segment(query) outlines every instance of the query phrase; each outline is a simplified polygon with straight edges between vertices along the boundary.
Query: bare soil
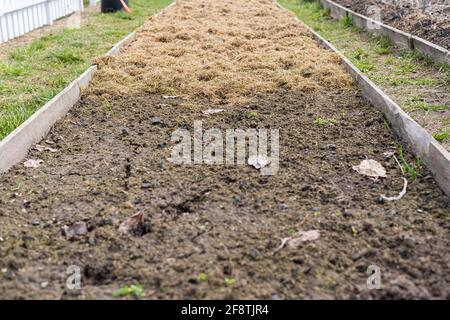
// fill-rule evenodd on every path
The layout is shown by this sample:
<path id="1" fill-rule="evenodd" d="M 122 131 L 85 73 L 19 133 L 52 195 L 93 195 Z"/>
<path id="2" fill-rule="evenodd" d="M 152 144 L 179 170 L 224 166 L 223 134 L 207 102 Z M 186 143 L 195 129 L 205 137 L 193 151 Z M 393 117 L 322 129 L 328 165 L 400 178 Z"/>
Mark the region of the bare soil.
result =
<path id="1" fill-rule="evenodd" d="M 358 94 L 332 53 L 320 48 L 306 31 L 291 35 L 296 44 L 283 45 L 285 27 L 303 29 L 290 14 L 280 10 L 270 1 L 211 1 L 193 0 L 180 2 L 163 15 L 148 21 L 123 56 L 103 62 L 92 86 L 66 118 L 55 126 L 41 144 L 58 149 L 56 153 L 31 151 L 27 158 L 44 160 L 39 168 L 32 169 L 19 165 L 0 177 L 0 298 L 110 298 L 112 292 L 125 284 L 140 282 L 146 291 L 146 298 L 252 298 L 275 299 L 321 298 L 450 298 L 448 263 L 450 201 L 439 189 L 425 168 L 418 179 L 410 179 L 407 193 L 401 201 L 385 203 L 379 201 L 380 194 L 396 195 L 402 187 L 402 175 L 394 160 L 382 154 L 396 149 L 399 142 L 386 125 L 382 116 Z M 168 161 L 173 145 L 171 134 L 179 128 L 192 130 L 193 120 L 203 120 L 203 128 L 280 128 L 280 172 L 273 176 L 263 176 L 251 166 L 175 165 Z M 195 74 L 203 72 L 199 56 L 192 56 L 187 64 L 164 64 L 165 73 L 154 91 L 145 90 L 144 83 L 154 83 L 150 69 L 162 68 L 152 61 L 153 49 L 161 43 L 150 29 L 169 22 L 186 33 L 196 31 L 199 41 L 208 44 L 206 56 L 214 49 L 226 65 L 216 73 L 226 81 L 230 76 L 250 81 L 222 95 L 215 83 L 189 92 L 189 82 Z M 277 82 L 273 78 L 283 67 L 278 65 L 261 80 L 258 72 L 249 70 L 243 75 L 231 65 L 247 50 L 237 48 L 232 56 L 222 47 L 236 35 L 218 43 L 209 36 L 208 26 L 218 24 L 224 26 L 229 18 L 236 29 L 253 29 L 256 38 L 268 36 L 263 27 L 280 33 L 264 45 L 279 47 L 285 54 L 305 51 L 318 53 L 333 72 L 318 67 L 305 73 L 304 69 L 316 56 L 307 55 L 296 63 L 286 76 L 287 82 Z M 367 157 L 378 160 L 387 168 L 387 178 L 373 181 L 356 173 L 351 167 Z M 320 237 L 295 249 L 286 247 L 275 253 L 282 239 L 299 230 L 320 230 Z M 136 212 L 144 212 L 144 226 L 139 236 L 125 235 L 118 232 L 119 225 Z M 61 233 L 61 226 L 84 220 L 88 226 L 88 233 L 70 241 Z M 82 289 L 73 291 L 65 288 L 68 265 L 78 265 L 82 270 Z M 370 290 L 366 288 L 367 267 L 374 264 L 382 269 L 382 290 Z M 125 70 L 127 62 L 137 54 L 142 67 L 133 76 Z M 308 87 L 284 86 L 302 72 Z M 319 126 L 314 122 L 318 117 L 334 120 L 332 125 Z M 225 112 L 204 116 L 202 110 L 221 107 Z M 189 51 L 193 44 L 177 39 L 179 49 Z M 261 60 L 274 61 L 270 51 L 260 50 Z M 175 99 L 164 98 L 162 88 L 178 95 Z M 273 18 L 257 14 L 269 10 Z M 131 84 L 127 95 L 125 81 Z M 167 49 L 174 45 L 165 41 Z M 263 80 L 265 87 L 256 87 Z"/>
<path id="2" fill-rule="evenodd" d="M 420 1 L 408 0 L 398 1 L 372 0 L 334 0 L 338 3 L 357 12 L 367 16 L 368 10 L 371 6 L 375 6 L 381 9 L 381 18 L 383 22 L 396 28 L 420 37 L 450 50 L 450 2 L 443 0 L 434 0 Z"/>

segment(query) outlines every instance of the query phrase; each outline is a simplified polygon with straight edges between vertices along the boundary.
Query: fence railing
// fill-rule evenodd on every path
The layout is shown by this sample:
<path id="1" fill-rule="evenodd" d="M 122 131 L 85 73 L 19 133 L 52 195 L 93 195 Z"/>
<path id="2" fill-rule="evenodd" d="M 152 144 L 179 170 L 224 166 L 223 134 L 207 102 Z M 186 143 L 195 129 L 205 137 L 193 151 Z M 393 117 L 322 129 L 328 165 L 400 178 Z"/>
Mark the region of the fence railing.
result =
<path id="1" fill-rule="evenodd" d="M 10 40 L 38 28 L 47 25 L 51 25 L 55 20 L 68 15 L 76 11 L 82 11 L 84 7 L 83 0 L 0 0 L 0 43 Z"/>

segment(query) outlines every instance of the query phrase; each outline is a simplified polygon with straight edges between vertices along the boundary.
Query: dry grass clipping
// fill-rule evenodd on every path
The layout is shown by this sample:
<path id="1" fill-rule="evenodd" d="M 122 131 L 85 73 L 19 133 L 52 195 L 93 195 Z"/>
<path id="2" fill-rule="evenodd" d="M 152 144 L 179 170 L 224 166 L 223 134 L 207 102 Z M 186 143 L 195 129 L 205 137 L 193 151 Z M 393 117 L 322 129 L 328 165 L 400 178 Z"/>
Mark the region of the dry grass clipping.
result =
<path id="1" fill-rule="evenodd" d="M 118 58 L 99 59 L 99 69 L 89 93 L 93 95 L 106 97 L 123 96 L 148 93 L 177 95 L 213 100 L 225 100 L 231 102 L 242 102 L 256 93 L 273 92 L 282 88 L 290 90 L 307 91 L 319 89 L 341 88 L 350 87 L 352 82 L 342 67 L 338 56 L 318 46 L 305 27 L 298 23 L 291 14 L 281 10 L 270 0 L 183 0 L 158 17 L 149 19 L 137 33 L 137 39 L 126 48 Z"/>

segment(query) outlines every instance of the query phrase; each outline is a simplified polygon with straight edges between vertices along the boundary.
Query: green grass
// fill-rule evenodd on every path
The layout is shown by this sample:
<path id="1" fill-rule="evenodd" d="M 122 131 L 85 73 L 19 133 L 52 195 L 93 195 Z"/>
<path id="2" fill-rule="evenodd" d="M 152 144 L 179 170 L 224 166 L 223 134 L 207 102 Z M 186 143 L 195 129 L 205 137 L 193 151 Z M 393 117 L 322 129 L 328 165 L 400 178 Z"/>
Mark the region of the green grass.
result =
<path id="1" fill-rule="evenodd" d="M 443 142 L 449 139 L 450 137 L 450 133 L 447 131 L 443 131 L 433 134 L 433 135 L 436 140 L 440 142 Z"/>
<path id="2" fill-rule="evenodd" d="M 353 22 L 350 16 L 349 15 L 345 15 L 343 19 L 341 21 L 342 25 L 344 28 L 348 28 L 353 27 Z"/>
<path id="3" fill-rule="evenodd" d="M 236 282 L 236 280 L 234 278 L 230 277 L 226 277 L 225 280 L 225 284 L 228 286 L 233 286 Z"/>
<path id="4" fill-rule="evenodd" d="M 26 46 L 9 51 L 6 59 L 0 61 L 0 141 L 7 135 L 27 119 L 37 110 L 68 85 L 89 67 L 93 58 L 103 55 L 118 41 L 144 23 L 147 18 L 169 4 L 172 0 L 135 0 L 130 3 L 134 13 L 129 15 L 122 12 L 111 14 L 92 13 L 83 19 L 81 29 L 64 29 L 38 39 Z"/>
<path id="5" fill-rule="evenodd" d="M 423 110 L 424 111 L 442 111 L 448 109 L 448 106 L 444 105 L 440 105 L 430 104 L 425 101 L 423 97 L 415 95 L 410 98 L 410 99 L 406 104 L 406 110 L 409 111 Z"/>
<path id="6" fill-rule="evenodd" d="M 361 48 L 357 48 L 351 55 L 354 61 L 354 63 L 362 72 L 366 72 L 371 71 L 375 69 L 375 66 L 368 60 L 369 54 Z"/>
<path id="7" fill-rule="evenodd" d="M 376 42 L 377 47 L 375 48 L 375 52 L 380 55 L 392 54 L 393 52 L 394 45 L 391 39 L 386 36 L 382 35 L 384 36 L 380 36 L 375 40 Z"/>
<path id="8" fill-rule="evenodd" d="M 422 175 L 422 162 L 420 158 L 416 158 L 414 163 L 410 163 L 406 160 L 404 156 L 404 152 L 402 147 L 399 147 L 398 150 L 399 161 L 401 166 L 402 173 L 406 176 L 408 176 L 413 179 L 415 179 L 420 176 Z"/>

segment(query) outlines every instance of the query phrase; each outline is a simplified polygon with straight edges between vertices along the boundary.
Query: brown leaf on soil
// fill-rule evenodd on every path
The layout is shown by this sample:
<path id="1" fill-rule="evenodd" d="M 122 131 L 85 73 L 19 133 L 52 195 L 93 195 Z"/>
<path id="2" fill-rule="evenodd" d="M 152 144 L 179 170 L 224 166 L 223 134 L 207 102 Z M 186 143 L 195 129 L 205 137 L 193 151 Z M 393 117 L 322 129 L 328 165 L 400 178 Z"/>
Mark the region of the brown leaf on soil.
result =
<path id="1" fill-rule="evenodd" d="M 202 112 L 203 115 L 208 115 L 213 114 L 220 113 L 226 110 L 220 109 L 208 109 L 203 111 Z"/>
<path id="2" fill-rule="evenodd" d="M 281 241 L 281 245 L 274 251 L 277 252 L 284 248 L 286 244 L 290 246 L 292 248 L 296 248 L 298 247 L 304 242 L 317 240 L 320 236 L 320 231 L 316 230 L 312 230 L 306 231 L 299 230 L 294 236 L 283 238 Z"/>
<path id="3" fill-rule="evenodd" d="M 86 222 L 81 221 L 73 223 L 70 227 L 66 225 L 61 228 L 67 240 L 71 240 L 77 238 L 77 236 L 85 235 L 88 231 Z"/>
<path id="4" fill-rule="evenodd" d="M 144 216 L 142 212 L 139 212 L 126 219 L 125 221 L 120 224 L 118 231 L 121 233 L 126 234 L 130 234 L 134 236 L 141 236 L 144 232 L 145 227 L 144 224 Z"/>
<path id="5" fill-rule="evenodd" d="M 30 160 L 26 160 L 23 165 L 27 168 L 36 168 L 40 167 L 40 166 L 44 161 L 40 159 L 28 159 Z"/>
<path id="6" fill-rule="evenodd" d="M 134 209 L 134 206 L 131 201 L 128 200 L 128 201 L 123 202 L 122 205 L 124 208 L 130 209 Z"/>
<path id="7" fill-rule="evenodd" d="M 352 168 L 360 174 L 376 180 L 381 177 L 384 178 L 386 177 L 386 171 L 384 167 L 378 162 L 375 160 L 371 159 L 367 159 L 362 161 L 361 162 L 358 166 L 353 166 Z"/>

